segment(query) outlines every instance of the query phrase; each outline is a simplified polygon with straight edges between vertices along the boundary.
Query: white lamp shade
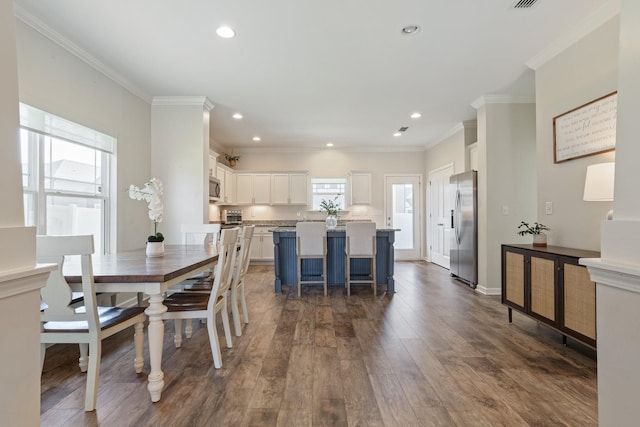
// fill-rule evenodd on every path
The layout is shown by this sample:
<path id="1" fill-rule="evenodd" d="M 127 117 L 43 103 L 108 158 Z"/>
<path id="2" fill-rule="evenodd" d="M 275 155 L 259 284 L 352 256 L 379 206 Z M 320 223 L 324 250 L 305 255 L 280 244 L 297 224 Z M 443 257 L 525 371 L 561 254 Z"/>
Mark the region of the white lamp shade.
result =
<path id="1" fill-rule="evenodd" d="M 614 201 L 614 187 L 615 165 L 614 161 L 609 163 L 604 163 L 591 165 L 587 168 L 584 191 L 583 200 L 588 201 Z"/>

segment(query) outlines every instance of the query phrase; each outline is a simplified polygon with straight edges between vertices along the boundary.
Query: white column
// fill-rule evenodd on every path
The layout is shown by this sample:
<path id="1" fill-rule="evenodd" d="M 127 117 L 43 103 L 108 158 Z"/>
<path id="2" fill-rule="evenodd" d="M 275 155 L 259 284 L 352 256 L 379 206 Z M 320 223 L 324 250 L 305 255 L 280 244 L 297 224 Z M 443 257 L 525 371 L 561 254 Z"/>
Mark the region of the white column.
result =
<path id="1" fill-rule="evenodd" d="M 3 326 L 0 331 L 0 425 L 27 426 L 39 425 L 40 408 L 39 290 L 44 284 L 51 268 L 40 268 L 35 265 L 35 229 L 24 226 L 19 136 L 18 88 L 15 21 L 12 0 L 0 0 L 0 99 L 0 146 L 2 153 L 0 157 L 0 197 L 2 204 L 0 211 L 0 322 Z"/>
<path id="2" fill-rule="evenodd" d="M 209 173 L 209 117 L 213 104 L 205 97 L 154 97 L 152 107 L 151 170 L 153 176 L 159 178 L 164 183 L 164 219 L 157 230 L 163 233 L 166 243 L 181 243 L 180 225 L 186 223 L 208 223 L 209 217 L 208 179 Z"/>
<path id="3" fill-rule="evenodd" d="M 598 403 L 599 424 L 603 426 L 636 426 L 640 417 L 640 406 L 637 401 L 640 394 L 640 284 L 640 198 L 638 194 L 640 147 L 640 122 L 637 118 L 640 107 L 640 81 L 637 77 L 640 73 L 640 3 L 636 0 L 621 0 L 619 61 L 618 68 L 618 97 L 614 220 L 602 222 L 601 259 L 582 261 L 588 267 L 592 278 L 597 284 Z"/>

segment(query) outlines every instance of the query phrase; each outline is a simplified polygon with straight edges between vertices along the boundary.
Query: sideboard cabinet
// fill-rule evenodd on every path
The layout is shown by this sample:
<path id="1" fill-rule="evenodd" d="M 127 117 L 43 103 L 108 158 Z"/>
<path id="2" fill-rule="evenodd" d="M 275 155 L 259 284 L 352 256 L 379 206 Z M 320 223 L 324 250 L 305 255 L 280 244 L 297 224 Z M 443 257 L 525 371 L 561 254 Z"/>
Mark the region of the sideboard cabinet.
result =
<path id="1" fill-rule="evenodd" d="M 565 343 L 567 335 L 591 347 L 596 348 L 596 308 L 595 283 L 591 282 L 586 268 L 578 264 L 580 258 L 600 258 L 599 252 L 553 246 L 537 247 L 530 245 L 502 245 L 502 303 L 508 307 L 509 322 L 513 321 L 512 311 L 515 310 L 531 317 L 560 332 Z"/>

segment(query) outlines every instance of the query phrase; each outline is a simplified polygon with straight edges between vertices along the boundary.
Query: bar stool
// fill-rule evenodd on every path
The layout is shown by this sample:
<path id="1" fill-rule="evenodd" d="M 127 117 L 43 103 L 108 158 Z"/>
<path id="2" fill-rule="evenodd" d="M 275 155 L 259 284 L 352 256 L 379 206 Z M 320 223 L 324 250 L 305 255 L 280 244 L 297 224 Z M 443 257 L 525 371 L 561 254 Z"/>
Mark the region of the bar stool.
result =
<path id="1" fill-rule="evenodd" d="M 297 259 L 298 281 L 297 285 L 298 289 L 298 297 L 301 297 L 301 287 L 302 283 L 309 284 L 315 284 L 322 283 L 324 287 L 324 295 L 327 296 L 327 268 L 326 257 L 327 253 L 326 236 L 326 227 L 324 222 L 298 222 L 296 225 L 296 249 Z M 322 264 L 322 269 L 321 280 L 302 280 L 302 261 L 306 259 L 320 259 Z M 309 273 L 304 276 L 310 276 Z M 317 274 L 312 277 L 316 278 Z"/>
<path id="2" fill-rule="evenodd" d="M 346 242 L 345 246 L 346 262 L 346 277 L 345 281 L 347 289 L 347 295 L 350 296 L 351 283 L 370 283 L 373 289 L 374 296 L 377 296 L 376 275 L 376 224 L 373 222 L 350 222 L 346 224 Z M 351 272 L 351 259 L 370 259 L 370 274 L 365 275 L 360 275 L 352 277 Z"/>

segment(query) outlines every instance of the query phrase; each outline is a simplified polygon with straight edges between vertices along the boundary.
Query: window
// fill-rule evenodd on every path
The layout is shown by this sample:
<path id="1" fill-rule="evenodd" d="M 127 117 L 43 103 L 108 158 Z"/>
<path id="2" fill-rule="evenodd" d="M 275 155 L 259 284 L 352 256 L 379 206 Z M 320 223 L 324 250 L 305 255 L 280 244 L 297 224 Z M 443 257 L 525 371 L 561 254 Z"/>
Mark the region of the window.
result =
<path id="1" fill-rule="evenodd" d="M 94 234 L 95 253 L 108 252 L 109 208 L 109 171 L 116 139 L 24 104 L 20 104 L 22 172 L 23 184 L 25 224 L 29 226 L 36 226 L 38 234 L 58 235 L 71 234 Z"/>
<path id="2" fill-rule="evenodd" d="M 322 199 L 333 200 L 339 205 L 341 209 L 345 209 L 345 198 L 346 178 L 311 178 L 312 192 L 312 210 L 320 210 L 320 204 Z"/>

